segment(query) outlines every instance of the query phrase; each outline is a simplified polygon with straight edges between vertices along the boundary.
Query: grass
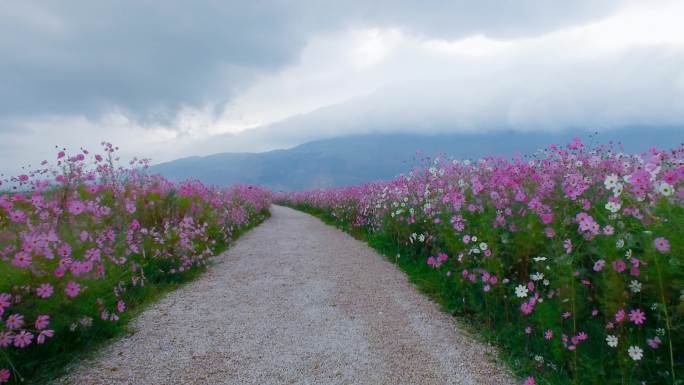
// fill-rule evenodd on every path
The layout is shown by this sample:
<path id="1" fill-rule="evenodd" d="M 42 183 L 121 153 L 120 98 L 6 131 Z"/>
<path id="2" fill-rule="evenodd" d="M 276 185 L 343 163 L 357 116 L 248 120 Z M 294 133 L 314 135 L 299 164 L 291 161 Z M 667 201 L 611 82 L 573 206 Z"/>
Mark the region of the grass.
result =
<path id="1" fill-rule="evenodd" d="M 457 323 L 476 339 L 482 342 L 494 344 L 499 346 L 499 358 L 519 378 L 526 374 L 529 365 L 528 360 L 521 360 L 520 356 L 525 352 L 506 339 L 501 339 L 500 336 L 503 331 L 494 327 L 488 320 L 478 317 L 478 313 L 460 311 L 460 307 L 454 302 L 461 297 L 457 293 L 457 288 L 450 284 L 439 271 L 431 268 L 424 262 L 424 258 L 418 258 L 414 251 L 402 248 L 381 232 L 375 233 L 350 226 L 334 217 L 327 211 L 304 205 L 291 207 L 312 215 L 320 219 L 325 223 L 347 232 L 356 239 L 366 243 L 403 271 L 420 292 L 424 294 L 437 303 L 443 311 L 456 317 Z M 560 376 L 550 384 L 563 384 L 568 383 Z M 519 335 L 518 331 L 510 334 Z"/>

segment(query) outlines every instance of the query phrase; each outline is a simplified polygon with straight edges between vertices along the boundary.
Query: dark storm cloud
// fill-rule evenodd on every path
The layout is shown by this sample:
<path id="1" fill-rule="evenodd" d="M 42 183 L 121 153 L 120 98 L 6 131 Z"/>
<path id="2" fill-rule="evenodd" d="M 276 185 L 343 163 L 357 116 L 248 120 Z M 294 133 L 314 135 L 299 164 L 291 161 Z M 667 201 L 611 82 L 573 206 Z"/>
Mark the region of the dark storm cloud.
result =
<path id="1" fill-rule="evenodd" d="M 538 33 L 603 16 L 612 11 L 616 1 L 576 1 L 570 2 L 528 1 L 358 1 L 341 2 L 303 1 L 85 1 L 3 2 L 0 12 L 0 118 L 45 115 L 77 115 L 94 116 L 117 109 L 144 121 L 166 122 L 183 105 L 223 104 L 261 75 L 272 73 L 296 61 L 301 50 L 312 36 L 344 28 L 375 26 L 394 27 L 437 38 L 453 38 L 475 33 L 509 37 Z"/>

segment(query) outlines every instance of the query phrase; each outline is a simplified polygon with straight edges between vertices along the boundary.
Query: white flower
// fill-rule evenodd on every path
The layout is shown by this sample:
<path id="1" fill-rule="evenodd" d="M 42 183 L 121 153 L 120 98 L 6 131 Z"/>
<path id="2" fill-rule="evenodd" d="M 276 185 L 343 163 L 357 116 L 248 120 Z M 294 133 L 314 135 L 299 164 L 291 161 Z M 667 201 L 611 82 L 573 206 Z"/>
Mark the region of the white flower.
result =
<path id="1" fill-rule="evenodd" d="M 515 289 L 516 296 L 520 298 L 528 297 L 527 296 L 528 292 L 528 288 L 526 286 L 522 285 L 518 285 Z"/>
<path id="2" fill-rule="evenodd" d="M 472 242 L 477 242 L 478 238 L 476 236 L 472 236 L 471 239 Z"/>
<path id="3" fill-rule="evenodd" d="M 660 336 L 663 336 L 665 333 L 665 329 L 663 328 L 657 328 L 656 330 L 656 334 Z"/>
<path id="4" fill-rule="evenodd" d="M 616 242 L 616 247 L 618 248 L 622 248 L 624 245 L 625 241 L 622 239 L 618 239 Z"/>
<path id="5" fill-rule="evenodd" d="M 550 282 L 548 279 L 544 279 L 543 281 L 543 285 L 546 286 L 547 286 L 551 283 Z"/>
<path id="6" fill-rule="evenodd" d="M 418 239 L 420 242 L 424 242 L 425 240 L 425 236 L 424 234 L 420 234 L 418 237 Z"/>
<path id="7" fill-rule="evenodd" d="M 628 350 L 628 353 L 631 358 L 635 361 L 641 360 L 643 356 L 643 350 L 637 346 L 630 346 Z"/>
<path id="8" fill-rule="evenodd" d="M 613 189 L 613 195 L 616 197 L 620 196 L 622 194 L 624 185 L 622 183 L 618 183 Z"/>
<path id="9" fill-rule="evenodd" d="M 630 290 L 634 293 L 638 293 L 641 291 L 642 285 L 641 283 L 636 280 L 632 280 L 629 285 Z"/>
<path id="10" fill-rule="evenodd" d="M 617 347 L 618 343 L 618 337 L 617 337 L 613 335 L 609 335 L 606 337 L 606 341 L 609 347 Z"/>
<path id="11" fill-rule="evenodd" d="M 537 354 L 534 358 L 535 361 L 542 363 L 544 362 L 544 358 L 542 356 L 538 355 Z"/>
<path id="12" fill-rule="evenodd" d="M 658 186 L 658 192 L 664 196 L 668 196 L 672 195 L 674 191 L 673 186 L 672 186 L 666 182 L 662 181 Z"/>
<path id="13" fill-rule="evenodd" d="M 613 213 L 617 213 L 620 209 L 621 208 L 621 204 L 620 203 L 612 202 L 608 202 L 605 206 L 606 209 Z"/>
<path id="14" fill-rule="evenodd" d="M 543 279 L 544 278 L 544 274 L 540 272 L 536 272 L 538 273 L 532 274 L 530 275 L 530 279 L 532 279 L 534 281 L 538 281 Z"/>
<path id="15" fill-rule="evenodd" d="M 629 259 L 631 258 L 633 254 L 631 249 L 628 249 L 626 253 L 625 252 L 625 256 L 628 260 Z"/>
<path id="16" fill-rule="evenodd" d="M 609 174 L 604 181 L 604 184 L 607 189 L 612 190 L 617 184 L 619 180 L 618 176 L 615 174 Z"/>
<path id="17" fill-rule="evenodd" d="M 487 250 L 488 249 L 488 245 L 485 243 L 483 242 L 479 244 L 479 248 L 483 251 Z"/>
<path id="18" fill-rule="evenodd" d="M 534 257 L 533 260 L 537 262 L 544 261 L 548 258 L 544 257 Z"/>

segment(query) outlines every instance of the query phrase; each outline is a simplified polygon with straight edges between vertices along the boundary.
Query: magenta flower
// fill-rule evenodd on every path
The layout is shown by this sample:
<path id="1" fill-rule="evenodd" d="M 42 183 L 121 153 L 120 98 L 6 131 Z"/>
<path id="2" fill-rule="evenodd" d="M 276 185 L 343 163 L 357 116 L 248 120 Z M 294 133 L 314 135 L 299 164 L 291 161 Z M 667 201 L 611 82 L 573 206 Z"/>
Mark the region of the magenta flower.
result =
<path id="1" fill-rule="evenodd" d="M 536 385 L 536 381 L 534 377 L 530 376 L 531 377 L 528 377 L 524 380 L 523 385 Z"/>
<path id="2" fill-rule="evenodd" d="M 645 322 L 646 318 L 646 316 L 644 312 L 639 309 L 634 309 L 629 312 L 629 318 L 633 323 L 637 325 L 641 325 Z"/>
<path id="3" fill-rule="evenodd" d="M 11 375 L 9 370 L 5 368 L 0 368 L 0 383 L 6 383 L 10 381 Z"/>
<path id="4" fill-rule="evenodd" d="M 668 240 L 663 237 L 659 237 L 654 240 L 654 245 L 657 250 L 662 253 L 666 253 L 670 251 L 670 244 Z"/>
<path id="5" fill-rule="evenodd" d="M 553 337 L 553 331 L 550 329 L 548 329 L 544 334 L 544 338 L 547 340 L 551 340 Z"/>

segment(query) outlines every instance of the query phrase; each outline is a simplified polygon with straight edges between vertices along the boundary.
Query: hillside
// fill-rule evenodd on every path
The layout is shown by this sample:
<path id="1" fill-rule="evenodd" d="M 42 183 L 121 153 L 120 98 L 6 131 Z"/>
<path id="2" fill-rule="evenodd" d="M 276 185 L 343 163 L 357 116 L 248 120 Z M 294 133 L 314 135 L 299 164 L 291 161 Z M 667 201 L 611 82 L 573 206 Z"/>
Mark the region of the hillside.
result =
<path id="1" fill-rule="evenodd" d="M 184 158 L 152 166 L 151 172 L 161 174 L 173 180 L 196 178 L 207 184 L 225 185 L 244 183 L 263 185 L 277 191 L 332 187 L 390 178 L 408 170 L 423 156 L 433 156 L 441 153 L 458 158 L 475 158 L 486 155 L 510 156 L 516 154 L 529 154 L 552 143 L 563 143 L 577 135 L 569 133 L 539 133 L 498 132 L 481 134 L 420 135 L 416 134 L 377 134 L 343 137 L 310 142 L 288 149 L 257 153 L 222 153 L 206 156 Z M 585 141 L 605 143 L 618 138 L 628 151 L 642 151 L 651 146 L 669 148 L 684 140 L 684 129 L 658 129 L 631 128 L 617 131 L 612 131 L 591 137 L 588 133 L 580 135 Z"/>

